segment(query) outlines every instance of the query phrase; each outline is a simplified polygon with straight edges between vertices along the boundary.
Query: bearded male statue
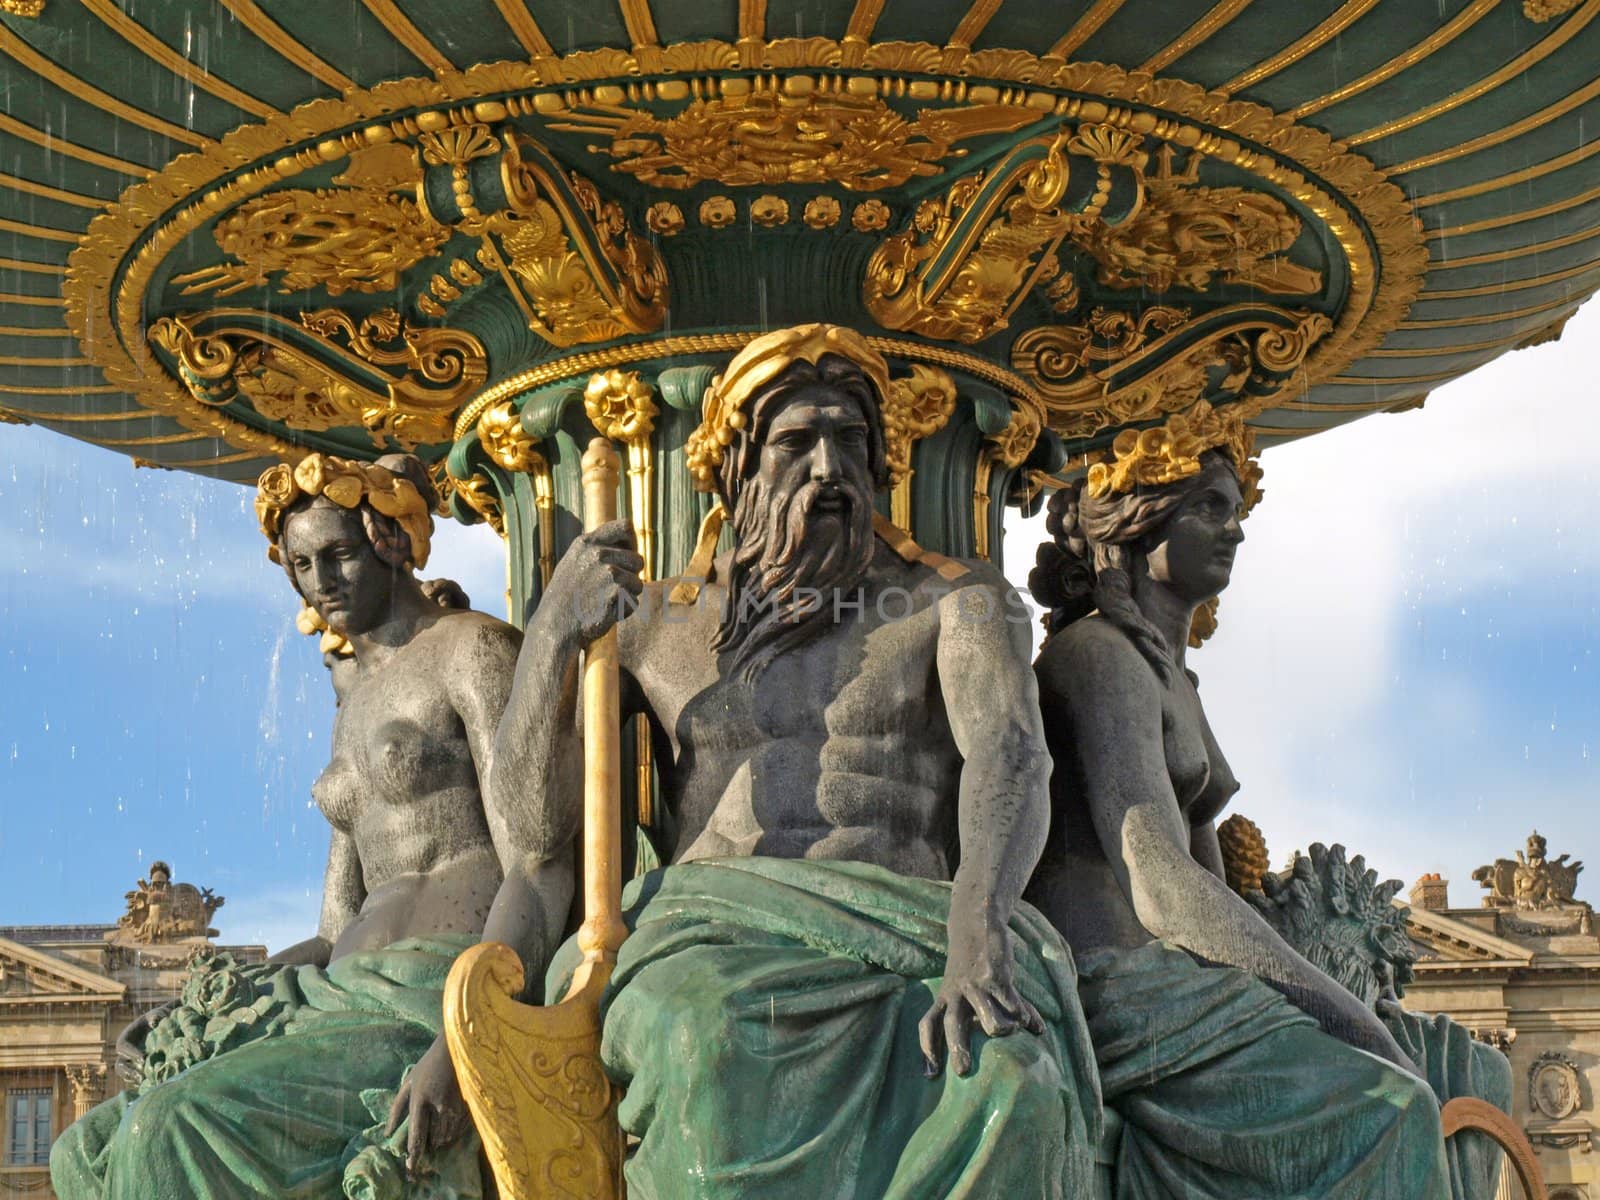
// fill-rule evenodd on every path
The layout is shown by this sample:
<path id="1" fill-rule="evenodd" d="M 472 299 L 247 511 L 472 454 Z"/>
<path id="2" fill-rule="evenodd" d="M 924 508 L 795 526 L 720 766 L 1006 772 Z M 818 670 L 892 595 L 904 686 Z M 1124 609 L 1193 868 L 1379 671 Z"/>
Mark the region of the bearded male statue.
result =
<path id="1" fill-rule="evenodd" d="M 513 944 L 529 966 L 529 993 L 559 997 L 578 956 L 571 942 L 551 957 L 568 925 L 582 802 L 577 660 L 584 644 L 617 623 L 625 719 L 648 716 L 666 812 L 662 867 L 636 880 L 623 896 L 629 928 L 605 1004 L 603 1062 L 625 1093 L 619 1120 L 636 1142 L 627 1167 L 628 1194 L 637 1198 L 1072 1197 L 1089 1194 L 1101 1111 L 1070 953 L 1045 921 L 1018 898 L 1042 848 L 1050 768 L 1031 670 L 1027 612 L 992 565 L 932 556 L 874 514 L 874 493 L 887 485 L 885 361 L 850 329 L 812 324 L 759 337 L 711 385 L 689 452 L 691 471 L 728 511 L 734 544 L 700 580 L 642 584 L 631 529 L 619 522 L 582 537 L 562 559 L 530 624 L 496 745 L 490 788 L 507 803 L 496 836 L 508 872 L 484 936 Z"/>

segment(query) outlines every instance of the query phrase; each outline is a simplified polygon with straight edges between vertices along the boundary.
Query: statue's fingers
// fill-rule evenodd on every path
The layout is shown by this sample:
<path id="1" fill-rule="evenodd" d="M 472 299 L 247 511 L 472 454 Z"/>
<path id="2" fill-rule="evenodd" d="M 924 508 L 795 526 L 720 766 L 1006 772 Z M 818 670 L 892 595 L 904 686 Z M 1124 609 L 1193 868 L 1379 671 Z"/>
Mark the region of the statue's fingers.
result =
<path id="1" fill-rule="evenodd" d="M 919 1023 L 918 1036 L 924 1059 L 925 1076 L 929 1078 L 936 1077 L 942 1069 L 945 1050 L 942 1022 L 944 1007 L 943 1000 L 935 1002 Z"/>
<path id="2" fill-rule="evenodd" d="M 415 1173 L 427 1148 L 432 1127 L 433 1108 L 425 1103 L 419 1103 L 411 1114 L 411 1123 L 408 1136 L 406 1168 L 409 1173 Z"/>
<path id="3" fill-rule="evenodd" d="M 428 1148 L 430 1152 L 442 1151 L 458 1141 L 465 1131 L 468 1121 L 468 1115 L 463 1101 L 443 1104 L 437 1111 L 435 1120 L 433 1124 Z"/>
<path id="4" fill-rule="evenodd" d="M 401 1085 L 391 1106 L 387 1117 L 384 1132 L 386 1138 L 392 1136 L 409 1111 L 411 1086 L 409 1080 Z"/>
<path id="5" fill-rule="evenodd" d="M 639 569 L 629 569 L 623 566 L 609 565 L 608 569 L 611 579 L 615 585 L 635 595 L 641 594 L 643 588 L 643 583 Z"/>
<path id="6" fill-rule="evenodd" d="M 586 535 L 587 540 L 596 545 L 633 547 L 635 541 L 632 523 L 626 519 L 619 519 L 602 524 Z"/>
<path id="7" fill-rule="evenodd" d="M 968 990 L 968 999 L 985 1033 L 992 1038 L 1006 1036 L 1015 1031 L 1016 1023 L 1001 1007 L 995 996 L 982 986 L 974 986 Z"/>
<path id="8" fill-rule="evenodd" d="M 1044 1033 L 1044 1023 L 1036 1008 L 1023 998 L 1015 986 L 1010 984 L 1006 984 L 1001 987 L 999 999 L 1020 1026 L 1037 1035 Z"/>
<path id="9" fill-rule="evenodd" d="M 951 1067 L 959 1077 L 969 1075 L 972 1069 L 972 1061 L 970 1049 L 971 1023 L 970 1009 L 968 1005 L 958 1002 L 949 1006 L 945 1013 L 943 1025 Z"/>

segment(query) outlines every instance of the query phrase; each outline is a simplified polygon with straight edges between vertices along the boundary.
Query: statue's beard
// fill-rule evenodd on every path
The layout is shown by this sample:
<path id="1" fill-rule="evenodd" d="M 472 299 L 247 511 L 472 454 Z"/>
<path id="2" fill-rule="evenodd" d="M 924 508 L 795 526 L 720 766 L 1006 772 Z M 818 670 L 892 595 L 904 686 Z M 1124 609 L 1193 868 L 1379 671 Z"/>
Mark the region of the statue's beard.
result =
<path id="1" fill-rule="evenodd" d="M 712 650 L 731 655 L 729 669 L 751 683 L 775 658 L 817 637 L 835 621 L 839 600 L 861 587 L 874 551 L 871 497 L 852 481 L 824 487 L 809 482 L 790 494 L 770 493 L 759 476 L 744 483 L 731 518 L 735 541 L 726 608 Z M 818 510 L 817 501 L 826 495 L 838 500 L 837 507 Z"/>

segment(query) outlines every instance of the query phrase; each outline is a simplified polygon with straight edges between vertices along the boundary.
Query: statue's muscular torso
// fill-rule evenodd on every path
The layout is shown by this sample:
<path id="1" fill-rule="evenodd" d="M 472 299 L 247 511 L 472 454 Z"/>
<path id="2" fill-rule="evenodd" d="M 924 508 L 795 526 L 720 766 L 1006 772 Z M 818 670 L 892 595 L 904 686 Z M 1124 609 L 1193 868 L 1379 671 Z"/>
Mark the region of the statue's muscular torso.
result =
<path id="1" fill-rule="evenodd" d="M 937 666 L 941 599 L 954 587 L 1000 577 L 984 565 L 952 585 L 927 566 L 907 562 L 879 541 L 858 609 L 840 608 L 844 618 L 823 630 L 801 653 L 782 654 L 750 685 L 733 676 L 720 676 L 712 645 L 727 592 L 712 582 L 694 605 L 666 605 L 667 584 L 651 584 L 640 612 L 619 625 L 621 657 L 632 704 L 652 716 L 666 802 L 675 816 L 676 838 L 669 852 L 675 863 L 719 855 L 863 860 L 909 875 L 950 880 L 955 869 L 957 800 L 962 764 L 945 713 Z"/>

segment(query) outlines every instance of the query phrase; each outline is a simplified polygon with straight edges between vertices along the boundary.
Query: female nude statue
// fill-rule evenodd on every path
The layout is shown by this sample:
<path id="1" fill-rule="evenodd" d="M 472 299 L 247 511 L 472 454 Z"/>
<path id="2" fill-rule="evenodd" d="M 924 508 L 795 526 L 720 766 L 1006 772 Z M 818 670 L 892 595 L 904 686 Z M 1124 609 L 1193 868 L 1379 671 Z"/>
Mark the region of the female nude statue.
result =
<path id="1" fill-rule="evenodd" d="M 1125 1120 L 1118 1167 L 1118 1196 L 1203 1198 L 1315 1196 L 1438 1200 L 1449 1195 L 1437 1103 L 1379 1017 L 1289 947 L 1225 882 L 1214 822 L 1238 786 L 1208 724 L 1184 655 L 1195 610 L 1226 587 L 1242 533 L 1239 520 L 1257 477 L 1244 428 L 1203 403 L 1159 429 L 1123 433 L 1111 460 L 1052 498 L 1046 543 L 1030 580 L 1035 598 L 1051 607 L 1048 639 L 1036 665 L 1053 771 L 1051 838 L 1026 896 L 1066 935 L 1079 965 L 1082 997 L 1108 1106 Z"/>
<path id="2" fill-rule="evenodd" d="M 319 931 L 258 967 L 239 967 L 221 955 L 195 972 L 177 1008 L 145 1017 L 135 1028 L 138 1086 L 99 1106 L 57 1143 L 52 1160 L 53 1183 L 63 1200 L 105 1196 L 475 1197 L 481 1194 L 475 1150 L 442 1045 L 430 1052 L 441 1027 L 440 994 L 449 965 L 481 932 L 502 875 L 481 786 L 521 640 L 508 625 L 438 598 L 412 575 L 427 560 L 434 491 L 419 460 L 397 454 L 370 464 L 311 454 L 295 468 L 274 467 L 262 476 L 256 506 L 273 557 L 315 615 L 354 651 L 339 670 L 332 760 L 312 790 L 332 828 Z"/>

